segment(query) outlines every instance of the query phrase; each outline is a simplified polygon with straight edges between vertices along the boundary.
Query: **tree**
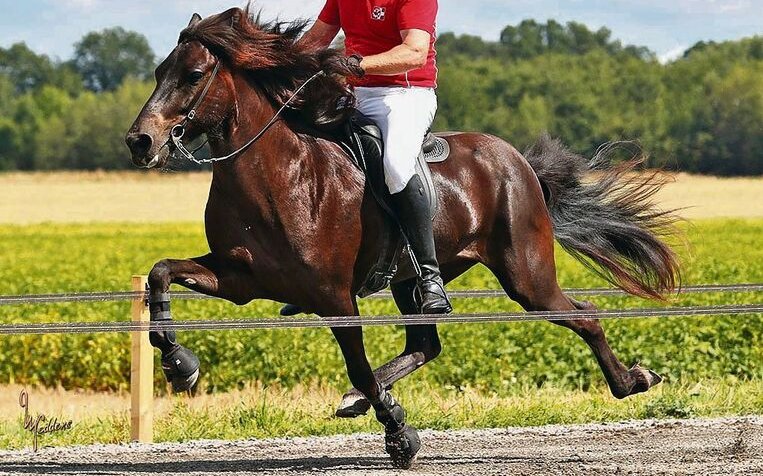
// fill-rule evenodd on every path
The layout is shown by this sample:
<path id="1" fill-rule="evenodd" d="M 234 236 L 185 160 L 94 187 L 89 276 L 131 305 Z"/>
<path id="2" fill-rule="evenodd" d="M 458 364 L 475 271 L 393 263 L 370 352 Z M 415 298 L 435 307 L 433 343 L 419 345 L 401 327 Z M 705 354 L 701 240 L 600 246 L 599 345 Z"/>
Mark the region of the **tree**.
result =
<path id="1" fill-rule="evenodd" d="M 488 46 L 484 40 L 480 37 L 471 35 L 462 35 L 457 37 L 452 33 L 448 32 L 438 37 L 437 42 L 437 48 L 439 56 L 447 57 L 456 54 L 460 54 L 465 55 L 471 58 L 476 58 L 484 56 L 488 53 Z"/>
<path id="2" fill-rule="evenodd" d="M 0 170 L 9 170 L 15 168 L 15 153 L 18 149 L 18 140 L 19 136 L 18 127 L 16 123 L 8 112 L 15 110 L 14 90 L 14 86 L 10 79 L 6 76 L 0 74 L 0 111 L 4 111 L 0 116 Z"/>
<path id="3" fill-rule="evenodd" d="M 517 26 L 508 26 L 501 32 L 500 43 L 509 57 L 517 59 L 528 59 L 551 52 L 570 55 L 584 55 L 590 52 L 600 49 L 612 55 L 622 55 L 647 60 L 654 59 L 655 55 L 648 48 L 629 45 L 624 48 L 620 41 L 611 39 L 612 33 L 609 29 L 603 27 L 596 31 L 590 30 L 586 25 L 576 22 L 568 22 L 565 26 L 551 19 L 544 24 L 531 20 L 524 20 Z"/>
<path id="4" fill-rule="evenodd" d="M 708 132 L 713 138 L 712 142 L 702 150 L 698 164 L 700 173 L 719 173 L 725 175 L 758 175 L 763 173 L 763 66 L 759 63 L 756 68 L 737 66 L 725 77 L 710 85 L 709 105 L 711 112 L 711 123 Z"/>
<path id="5" fill-rule="evenodd" d="M 124 143 L 124 135 L 152 90 L 152 85 L 134 80 L 126 80 L 116 91 L 100 93 L 85 92 L 58 114 L 52 114 L 41 124 L 37 142 L 35 169 L 126 169 L 132 167 L 129 158 L 129 152 Z"/>
<path id="6" fill-rule="evenodd" d="M 51 85 L 61 88 L 73 96 L 82 90 L 82 82 L 78 74 L 69 65 L 56 64 L 45 55 L 38 55 L 30 49 L 23 43 L 17 43 L 6 49 L 0 47 L 0 75 L 6 76 L 13 84 L 17 94 L 21 94 L 39 89 L 46 85 Z"/>
<path id="7" fill-rule="evenodd" d="M 155 64 L 155 56 L 146 38 L 139 33 L 127 31 L 120 27 L 116 27 L 98 32 L 91 32 L 75 45 L 75 51 L 72 63 L 76 69 L 81 75 L 87 88 L 95 92 L 116 90 L 128 76 L 143 80 L 149 79 Z"/>
<path id="8" fill-rule="evenodd" d="M 535 20 L 524 20 L 517 26 L 508 26 L 501 32 L 500 41 L 508 50 L 511 55 L 516 58 L 530 58 L 541 54 L 546 51 L 548 42 L 544 34 L 544 29 Z"/>

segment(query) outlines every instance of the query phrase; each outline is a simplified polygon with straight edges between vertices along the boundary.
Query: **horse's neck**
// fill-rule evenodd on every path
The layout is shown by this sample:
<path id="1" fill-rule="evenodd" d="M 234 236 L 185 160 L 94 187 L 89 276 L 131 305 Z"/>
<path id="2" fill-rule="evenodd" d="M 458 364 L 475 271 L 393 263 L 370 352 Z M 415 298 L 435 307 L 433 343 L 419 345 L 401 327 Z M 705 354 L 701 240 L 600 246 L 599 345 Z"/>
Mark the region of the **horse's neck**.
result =
<path id="1" fill-rule="evenodd" d="M 215 163 L 213 167 L 213 182 L 218 185 L 216 189 L 230 195 L 226 197 L 241 208 L 240 213 L 254 213 L 269 221 L 278 221 L 286 211 L 278 207 L 288 205 L 289 201 L 274 199 L 293 189 L 309 187 L 309 176 L 303 172 L 315 170 L 309 148 L 302 137 L 291 130 L 285 122 L 279 118 L 255 144 L 235 158 Z M 276 110 L 265 97 L 242 79 L 234 81 L 236 87 L 237 107 L 229 119 L 221 128 L 221 135 L 209 139 L 214 156 L 223 156 L 229 154 L 245 144 L 262 130 L 273 117 Z"/>
<path id="2" fill-rule="evenodd" d="M 215 156 L 226 156 L 244 145 L 259 133 L 276 114 L 276 110 L 262 94 L 248 84 L 244 78 L 234 76 L 236 102 L 227 119 L 210 139 L 210 146 Z M 222 175 L 236 174 L 242 168 L 250 168 L 253 162 L 257 162 L 257 168 L 264 172 L 273 165 L 269 163 L 274 157 L 274 152 L 277 148 L 286 149 L 300 148 L 302 140 L 279 119 L 260 139 L 245 151 L 232 159 L 216 163 L 213 169 L 215 174 Z"/>

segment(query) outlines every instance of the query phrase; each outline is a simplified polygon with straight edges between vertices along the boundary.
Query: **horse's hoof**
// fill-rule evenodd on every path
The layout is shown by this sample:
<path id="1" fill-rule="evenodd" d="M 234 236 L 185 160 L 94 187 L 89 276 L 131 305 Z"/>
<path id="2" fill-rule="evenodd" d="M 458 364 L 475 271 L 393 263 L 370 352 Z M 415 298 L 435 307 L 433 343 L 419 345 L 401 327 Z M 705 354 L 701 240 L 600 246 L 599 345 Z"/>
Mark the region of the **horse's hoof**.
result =
<path id="1" fill-rule="evenodd" d="M 652 380 L 650 385 L 651 387 L 655 386 L 663 381 L 663 378 L 658 374 L 651 370 L 647 370 L 650 375 Z"/>
<path id="2" fill-rule="evenodd" d="M 628 396 L 645 392 L 658 384 L 663 380 L 661 376 L 651 370 L 642 368 L 640 365 L 636 364 L 629 370 L 629 374 L 634 380 L 634 384 L 631 390 L 628 394 Z"/>
<path id="3" fill-rule="evenodd" d="M 302 308 L 296 305 L 292 304 L 285 304 L 280 311 L 280 315 L 285 317 L 289 317 L 294 316 L 300 314 L 304 312 Z"/>
<path id="4" fill-rule="evenodd" d="M 421 447 L 421 442 L 418 434 L 415 428 L 406 424 L 403 429 L 393 434 L 387 434 L 385 438 L 385 446 L 386 452 L 390 455 L 394 467 L 398 469 L 410 469 L 414 462 Z"/>
<path id="5" fill-rule="evenodd" d="M 172 385 L 173 392 L 178 393 L 186 392 L 194 387 L 198 380 L 199 376 L 200 362 L 196 355 L 187 349 L 179 345 L 168 353 L 162 356 L 162 368 L 167 379 Z"/>
<path id="6" fill-rule="evenodd" d="M 371 406 L 370 402 L 360 393 L 356 391 L 350 391 L 344 395 L 342 400 L 335 414 L 340 418 L 354 418 L 365 415 L 370 410 Z"/>

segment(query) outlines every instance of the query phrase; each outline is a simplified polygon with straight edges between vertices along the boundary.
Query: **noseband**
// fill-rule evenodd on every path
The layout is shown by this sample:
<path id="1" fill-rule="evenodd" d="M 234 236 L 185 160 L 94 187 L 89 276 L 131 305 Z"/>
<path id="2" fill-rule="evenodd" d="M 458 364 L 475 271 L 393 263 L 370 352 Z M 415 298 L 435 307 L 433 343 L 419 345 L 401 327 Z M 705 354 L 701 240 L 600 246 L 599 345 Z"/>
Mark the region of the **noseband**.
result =
<path id="1" fill-rule="evenodd" d="M 310 82 L 320 76 L 325 75 L 323 70 L 319 71 L 305 81 L 288 99 L 261 130 L 244 145 L 230 154 L 220 157 L 213 157 L 202 159 L 198 159 L 193 155 L 206 144 L 207 140 L 191 152 L 181 143 L 186 131 L 186 125 L 197 116 L 197 111 L 206 97 L 220 69 L 220 60 L 218 58 L 212 73 L 203 90 L 181 122 L 173 127 L 170 134 L 170 139 L 178 152 L 186 159 L 198 164 L 203 164 L 224 161 L 235 157 L 247 150 L 264 135 L 267 131 L 278 119 L 283 112 Z"/>

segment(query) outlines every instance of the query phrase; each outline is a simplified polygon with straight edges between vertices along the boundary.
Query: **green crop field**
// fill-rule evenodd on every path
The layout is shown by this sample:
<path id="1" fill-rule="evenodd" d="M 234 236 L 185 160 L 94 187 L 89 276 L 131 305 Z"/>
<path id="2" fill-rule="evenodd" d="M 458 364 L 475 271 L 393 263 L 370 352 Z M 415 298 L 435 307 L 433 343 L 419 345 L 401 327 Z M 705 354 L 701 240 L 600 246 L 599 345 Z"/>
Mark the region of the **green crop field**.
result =
<path id="1" fill-rule="evenodd" d="M 619 420 L 630 418 L 709 416 L 763 412 L 763 315 L 609 321 L 603 324 L 614 350 L 627 365 L 638 361 L 666 377 L 664 384 L 646 394 L 620 401 L 611 398 L 595 361 L 584 342 L 569 331 L 547 323 L 442 325 L 443 355 L 395 387 L 395 393 L 407 406 L 414 424 L 423 428 L 455 428 Z M 203 371 L 198 398 L 162 398 L 157 404 L 157 440 L 176 441 L 199 438 L 229 438 L 333 434 L 377 429 L 373 417 L 347 421 L 328 418 L 347 384 L 342 358 L 328 329 L 231 332 L 183 332 L 178 338 L 200 356 Z M 124 334 L 93 335 L 0 337 L 0 412 L 0 448 L 19 448 L 30 444 L 21 426 L 17 403 L 19 385 L 33 387 L 37 405 L 63 416 L 82 408 L 74 430 L 45 439 L 47 445 L 129 441 L 129 402 L 124 393 L 129 383 L 129 337 Z M 131 274 L 146 274 L 154 262 L 165 257 L 188 257 L 205 253 L 206 245 L 201 224 L 90 224 L 1 225 L 0 294 L 28 294 L 128 289 Z M 684 223 L 676 246 L 682 258 L 684 284 L 763 282 L 763 219 L 716 219 Z M 93 303 L 0 307 L 1 323 L 129 320 L 129 303 Z M 175 319 L 274 316 L 280 305 L 262 301 L 239 307 L 220 301 L 177 301 L 173 306 Z M 597 299 L 601 308 L 643 307 L 756 302 L 755 294 L 688 295 L 673 298 L 666 304 L 628 297 Z M 397 354 L 403 345 L 402 327 L 367 328 L 366 344 L 372 363 L 378 365 Z M 558 249 L 558 276 L 563 287 L 597 287 L 606 285 Z M 456 300 L 456 312 L 518 310 L 508 299 Z M 450 288 L 495 288 L 498 284 L 485 269 L 477 267 L 453 284 Z M 364 314 L 395 312 L 391 301 L 365 301 L 361 306 Z M 167 391 L 157 364 L 154 385 L 160 395 Z M 45 388 L 57 388 L 64 396 L 47 396 Z M 80 389 L 102 392 L 82 395 Z M 103 403 L 104 397 L 121 403 Z"/>
<path id="2" fill-rule="evenodd" d="M 1 226 L 0 241 L 6 251 L 0 258 L 1 294 L 20 294 L 127 289 L 131 274 L 146 273 L 157 259 L 193 256 L 205 252 L 204 234 L 199 224 L 169 224 L 135 225 L 95 224 L 91 225 L 38 225 L 23 227 Z M 604 384 L 596 364 L 584 342 L 568 331 L 547 323 L 448 325 L 442 326 L 443 355 L 412 378 L 409 384 L 427 383 L 448 388 L 475 388 L 499 395 L 511 394 L 513 389 L 550 385 L 565 389 L 583 389 Z M 704 379 L 750 379 L 763 377 L 763 320 L 760 316 L 681 318 L 605 322 L 605 328 L 613 347 L 626 364 L 638 361 L 667 377 L 667 382 L 694 382 Z M 201 357 L 203 369 L 202 390 L 222 392 L 255 381 L 287 387 L 314 382 L 340 388 L 347 386 L 342 359 L 329 331 L 325 329 L 230 332 L 190 332 L 181 334 L 179 339 Z M 126 334 L 3 337 L 0 349 L 0 382 L 108 390 L 126 389 L 129 378 L 129 340 Z M 763 220 L 712 220 L 683 226 L 685 242 L 677 245 L 684 263 L 685 284 L 763 282 Z M 128 320 L 130 303 L 106 303 L 8 307 L 0 309 L 2 322 L 87 321 Z M 275 316 L 279 305 L 261 301 L 241 308 L 220 301 L 176 302 L 174 310 L 175 319 Z M 403 329 L 391 327 L 367 329 L 366 342 L 373 363 L 380 364 L 400 351 L 403 341 Z M 560 251 L 558 255 L 559 279 L 563 287 L 593 287 L 605 284 Z M 518 309 L 509 299 L 475 300 L 456 301 L 456 312 L 496 311 Z M 688 295 L 674 300 L 674 304 L 709 304 L 754 302 L 754 295 Z M 452 288 L 490 288 L 498 285 L 485 269 L 476 268 L 455 283 Z M 604 308 L 657 306 L 661 304 L 634 298 L 609 298 L 595 302 Z M 395 312 L 391 302 L 375 301 L 362 304 L 364 314 Z"/>

